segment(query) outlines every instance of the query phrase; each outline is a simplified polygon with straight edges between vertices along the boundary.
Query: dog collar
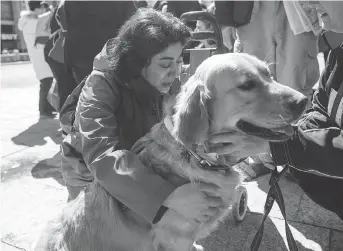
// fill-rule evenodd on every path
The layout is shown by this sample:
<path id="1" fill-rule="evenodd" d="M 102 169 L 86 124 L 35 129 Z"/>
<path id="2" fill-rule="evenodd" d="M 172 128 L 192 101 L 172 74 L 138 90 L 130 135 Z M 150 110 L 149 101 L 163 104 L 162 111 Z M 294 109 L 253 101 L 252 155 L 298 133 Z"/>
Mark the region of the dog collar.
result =
<path id="1" fill-rule="evenodd" d="M 202 168 L 205 169 L 213 171 L 227 170 L 231 168 L 230 166 L 220 163 L 221 164 L 216 164 L 200 156 L 195 150 L 188 148 L 183 145 L 188 154 L 194 157 L 199 163 Z M 170 117 L 166 116 L 163 121 L 166 128 L 172 136 L 172 132 L 173 126 L 172 121 Z"/>

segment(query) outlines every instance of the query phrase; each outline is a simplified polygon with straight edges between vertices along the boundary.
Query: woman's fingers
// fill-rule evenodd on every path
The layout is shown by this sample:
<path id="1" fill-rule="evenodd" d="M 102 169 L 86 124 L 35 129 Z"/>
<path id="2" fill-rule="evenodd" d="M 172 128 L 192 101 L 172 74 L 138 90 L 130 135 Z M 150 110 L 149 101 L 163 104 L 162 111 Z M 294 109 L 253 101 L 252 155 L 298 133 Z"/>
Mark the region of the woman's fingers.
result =
<path id="1" fill-rule="evenodd" d="M 210 207 L 202 213 L 204 213 L 204 215 L 208 215 L 206 216 L 212 217 L 217 215 L 219 211 L 218 207 Z"/>
<path id="2" fill-rule="evenodd" d="M 213 195 L 218 195 L 220 192 L 220 187 L 213 184 L 203 183 L 201 183 L 198 185 L 198 189 L 206 194 Z"/>
<path id="3" fill-rule="evenodd" d="M 214 218 L 220 214 L 222 212 L 219 209 L 219 207 L 209 207 L 208 209 L 202 212 L 202 216 L 201 214 L 197 219 L 198 222 L 206 222 Z"/>
<path id="4" fill-rule="evenodd" d="M 206 204 L 211 207 L 219 207 L 223 206 L 224 202 L 223 202 L 222 198 L 218 197 L 213 197 L 209 196 L 205 199 L 207 199 L 207 203 Z"/>

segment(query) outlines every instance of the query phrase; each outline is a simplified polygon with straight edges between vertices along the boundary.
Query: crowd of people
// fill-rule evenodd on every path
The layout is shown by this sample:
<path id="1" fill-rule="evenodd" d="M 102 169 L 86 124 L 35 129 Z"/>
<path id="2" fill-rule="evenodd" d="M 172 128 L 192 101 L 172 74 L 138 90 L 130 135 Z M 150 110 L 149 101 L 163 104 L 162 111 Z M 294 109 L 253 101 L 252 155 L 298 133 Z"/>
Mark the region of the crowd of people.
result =
<path id="1" fill-rule="evenodd" d="M 178 18 L 187 11 L 206 10 L 214 14 L 221 27 L 225 46 L 230 50 L 254 55 L 270 64 L 270 69 L 275 79 L 282 84 L 298 90 L 312 100 L 307 111 L 294 127 L 296 132 L 288 141 L 280 143 L 267 143 L 257 138 L 239 138 L 238 143 L 235 133 L 218 134 L 211 137 L 212 148 L 221 154 L 235 154 L 241 159 L 253 156 L 248 166 L 256 177 L 278 165 L 288 165 L 292 176 L 313 201 L 336 214 L 343 220 L 343 51 L 343 1 L 294 2 L 282 1 L 157 1 L 151 6 L 144 1 L 62 1 L 56 9 L 50 9 L 43 1 L 28 1 L 29 10 L 19 20 L 19 28 L 23 31 L 29 54 L 40 83 L 39 111 L 42 117 L 54 117 L 54 110 L 46 99 L 54 78 L 58 87 L 59 107 L 55 108 L 60 114 L 60 121 L 65 137 L 61 145 L 61 168 L 69 193 L 69 200 L 74 200 L 95 178 L 107 192 L 150 222 L 157 222 L 170 207 L 192 222 L 208 221 L 216 212 L 215 208 L 221 206 L 220 199 L 210 193 L 216 188 L 204 186 L 198 189 L 188 184 L 176 188 L 156 175 L 139 172 L 132 175 L 124 170 L 133 166 L 139 170 L 142 163 L 130 150 L 134 143 L 149 131 L 151 127 L 162 119 L 162 100 L 178 88 L 183 60 L 182 53 L 191 38 L 191 30 L 201 31 L 213 29 L 205 21 L 185 25 Z M 319 70 L 317 58 L 319 36 L 323 45 L 330 50 L 318 88 L 313 95 L 313 87 L 319 79 Z M 214 42 L 203 41 L 196 47 L 201 48 L 215 47 Z M 146 203 L 139 203 L 143 195 Z M 209 209 L 203 205 L 213 205 Z"/>

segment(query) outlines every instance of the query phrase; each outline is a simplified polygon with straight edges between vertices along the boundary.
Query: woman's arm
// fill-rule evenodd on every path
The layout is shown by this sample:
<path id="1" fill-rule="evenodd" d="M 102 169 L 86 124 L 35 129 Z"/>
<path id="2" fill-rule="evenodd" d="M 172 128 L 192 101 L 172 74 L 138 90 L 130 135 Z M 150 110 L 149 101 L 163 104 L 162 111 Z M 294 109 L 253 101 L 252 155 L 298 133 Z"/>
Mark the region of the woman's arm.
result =
<path id="1" fill-rule="evenodd" d="M 174 191 L 175 187 L 170 183 L 149 171 L 141 162 L 137 156 L 129 151 L 125 150 L 119 150 L 118 122 L 114 112 L 119 104 L 119 93 L 116 88 L 112 89 L 100 76 L 91 76 L 87 81 L 80 97 L 77 110 L 79 123 L 79 129 L 81 134 L 83 158 L 86 164 L 95 178 L 105 190 L 128 207 L 145 218 L 148 222 L 152 222 L 165 199 Z"/>

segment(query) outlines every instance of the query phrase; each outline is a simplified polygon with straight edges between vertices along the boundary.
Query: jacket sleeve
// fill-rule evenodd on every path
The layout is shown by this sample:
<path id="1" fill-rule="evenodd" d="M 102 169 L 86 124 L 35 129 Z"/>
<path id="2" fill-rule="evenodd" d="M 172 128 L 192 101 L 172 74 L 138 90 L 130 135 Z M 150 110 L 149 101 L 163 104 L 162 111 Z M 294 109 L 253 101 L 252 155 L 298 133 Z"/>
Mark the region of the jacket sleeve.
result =
<path id="1" fill-rule="evenodd" d="M 144 166 L 136 155 L 129 151 L 119 149 L 118 130 L 118 122 L 114 113 L 119 104 L 119 93 L 116 88 L 112 89 L 100 76 L 91 76 L 87 81 L 82 91 L 78 104 L 76 120 L 78 120 L 79 128 L 81 136 L 82 152 L 85 163 L 99 184 L 109 193 L 125 205 L 140 215 L 146 220 L 151 223 L 158 214 L 164 201 L 175 188 L 172 184 L 151 172 Z"/>
<path id="2" fill-rule="evenodd" d="M 295 129 L 296 133 L 291 139 L 284 143 L 270 143 L 272 154 L 276 165 L 290 164 L 288 165 L 299 170 L 325 176 L 343 179 L 343 131 L 335 122 L 331 120 L 327 113 L 328 101 L 329 98 L 324 86 L 329 77 L 330 71 L 327 66 L 321 78 L 319 89 L 315 92 L 311 108 L 307 111 L 299 121 Z"/>

